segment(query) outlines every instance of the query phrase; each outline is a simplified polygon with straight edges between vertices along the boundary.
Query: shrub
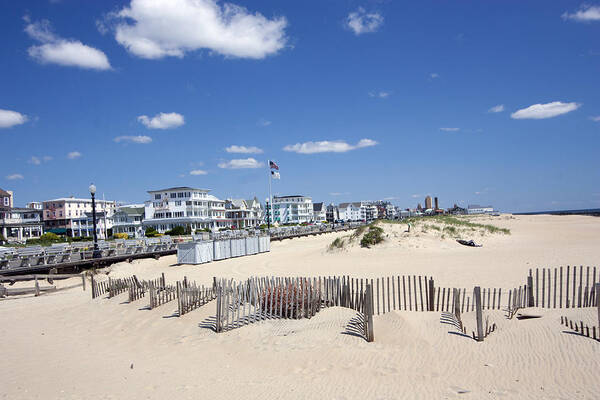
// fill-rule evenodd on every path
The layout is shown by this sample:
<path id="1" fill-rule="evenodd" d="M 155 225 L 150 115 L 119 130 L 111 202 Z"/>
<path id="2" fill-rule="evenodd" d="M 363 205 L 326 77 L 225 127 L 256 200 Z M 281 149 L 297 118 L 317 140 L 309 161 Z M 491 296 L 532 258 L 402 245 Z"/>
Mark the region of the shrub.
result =
<path id="1" fill-rule="evenodd" d="M 148 227 L 145 231 L 145 236 L 148 237 L 154 237 L 158 236 L 158 233 L 155 228 L 152 227 Z"/>
<path id="2" fill-rule="evenodd" d="M 259 229 L 264 230 L 268 229 L 268 225 L 266 224 L 260 224 L 259 227 Z"/>
<path id="3" fill-rule="evenodd" d="M 39 240 L 42 241 L 46 241 L 50 242 L 57 241 L 62 241 L 61 237 L 60 236 L 56 234 L 51 232 L 47 232 L 40 236 Z"/>
<path id="4" fill-rule="evenodd" d="M 345 245 L 345 240 L 342 238 L 336 238 L 329 246 L 329 250 L 339 249 L 343 249 Z"/>
<path id="5" fill-rule="evenodd" d="M 165 232 L 166 235 L 173 236 L 180 236 L 185 234 L 185 228 L 182 226 L 177 226 L 170 230 Z"/>
<path id="6" fill-rule="evenodd" d="M 375 226 L 370 226 L 368 232 L 364 234 L 363 238 L 362 238 L 360 243 L 361 247 L 366 247 L 368 248 L 373 245 L 380 243 L 384 241 L 383 232 L 384 232 L 382 228 Z"/>
<path id="7" fill-rule="evenodd" d="M 115 233 L 114 235 L 115 239 L 128 239 L 129 237 L 130 236 L 126 233 Z"/>

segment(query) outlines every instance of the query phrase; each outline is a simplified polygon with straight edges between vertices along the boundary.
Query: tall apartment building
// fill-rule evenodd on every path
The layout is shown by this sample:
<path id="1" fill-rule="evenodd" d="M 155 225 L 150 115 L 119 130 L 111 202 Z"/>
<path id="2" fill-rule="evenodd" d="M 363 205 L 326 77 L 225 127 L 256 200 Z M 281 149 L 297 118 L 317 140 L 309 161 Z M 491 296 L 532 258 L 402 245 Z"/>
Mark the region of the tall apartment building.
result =
<path id="1" fill-rule="evenodd" d="M 425 209 L 432 209 L 432 200 L 431 196 L 426 196 L 425 201 Z"/>
<path id="2" fill-rule="evenodd" d="M 273 214 L 272 219 L 275 223 L 284 224 L 308 223 L 313 221 L 313 207 L 312 198 L 310 197 L 298 195 L 292 195 L 288 196 L 273 196 Z"/>
<path id="3" fill-rule="evenodd" d="M 162 233 L 180 226 L 192 231 L 205 228 L 215 229 L 229 226 L 226 217 L 225 201 L 209 194 L 210 190 L 190 187 L 174 187 L 165 189 L 149 191 L 151 199 L 145 202 L 145 217 L 143 221 L 144 228 L 151 227 Z"/>
<path id="4" fill-rule="evenodd" d="M 60 234 L 65 234 L 72 237 L 74 230 L 79 231 L 81 220 L 87 218 L 88 213 L 91 219 L 92 211 L 92 204 L 91 199 L 85 199 L 70 197 L 43 201 L 43 216 L 45 231 Z M 95 199 L 97 214 L 105 213 L 106 218 L 111 218 L 115 211 L 116 207 L 116 201 L 101 200 Z"/>

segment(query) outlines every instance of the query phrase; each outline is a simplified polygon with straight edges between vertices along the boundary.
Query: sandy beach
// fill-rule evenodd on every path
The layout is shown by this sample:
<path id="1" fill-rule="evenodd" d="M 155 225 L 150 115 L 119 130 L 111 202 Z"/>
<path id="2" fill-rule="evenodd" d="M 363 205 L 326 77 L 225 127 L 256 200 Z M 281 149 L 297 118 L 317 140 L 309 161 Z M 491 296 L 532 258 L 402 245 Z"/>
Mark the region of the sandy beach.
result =
<path id="1" fill-rule="evenodd" d="M 507 319 L 505 311 L 490 311 L 486 314 L 499 326 L 482 344 L 460 335 L 440 312 L 392 312 L 374 317 L 375 342 L 368 343 L 347 329 L 356 312 L 338 307 L 325 309 L 309 320 L 269 320 L 218 334 L 206 326 L 216 310 L 212 302 L 182 317 L 175 316 L 177 305 L 172 303 L 146 311 L 147 299 L 128 304 L 126 292 L 112 299 L 102 298 L 92 300 L 89 289 L 85 292 L 78 288 L 36 297 L 0 299 L 0 355 L 2 359 L 0 398 L 11 399 L 174 399 L 289 398 L 364 399 L 437 398 L 594 399 L 600 392 L 600 381 L 597 377 L 600 342 L 569 333 L 560 326 L 560 315 L 597 324 L 596 308 L 559 310 L 527 309 L 543 317 L 529 320 Z M 273 242 L 271 252 L 199 265 L 176 265 L 176 255 L 116 264 L 99 273 L 98 278 L 136 276 L 140 279 L 154 279 L 164 272 L 167 282 L 186 279 L 208 285 L 215 276 L 239 280 L 252 276 L 320 276 L 347 275 L 360 278 L 415 274 L 433 276 L 439 285 L 472 289 L 474 285 L 509 288 L 524 284 L 529 268 L 574 265 L 597 266 L 600 255 L 600 218 L 584 216 L 482 216 L 472 221 L 509 229 L 511 234 L 471 232 L 468 238 L 484 245 L 480 249 L 459 245 L 451 235 L 442 238 L 437 230 L 416 226 L 408 233 L 404 224 L 385 225 L 385 243 L 364 249 L 354 242 L 341 249 L 329 250 L 330 243 L 338 237 L 349 241 L 349 232 Z M 466 325 L 474 326 L 474 313 L 466 313 L 463 318 Z M 57 285 L 73 284 L 68 280 Z"/>

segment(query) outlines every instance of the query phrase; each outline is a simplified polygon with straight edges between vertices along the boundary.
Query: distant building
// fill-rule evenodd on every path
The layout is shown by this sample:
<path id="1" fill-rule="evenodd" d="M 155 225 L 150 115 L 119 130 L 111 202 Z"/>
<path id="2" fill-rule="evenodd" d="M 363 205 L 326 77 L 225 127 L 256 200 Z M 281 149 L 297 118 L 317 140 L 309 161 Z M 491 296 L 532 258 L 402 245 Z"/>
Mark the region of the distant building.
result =
<path id="1" fill-rule="evenodd" d="M 378 215 L 378 211 L 377 206 L 368 202 L 362 202 L 340 203 L 339 206 L 339 216 L 341 220 L 348 221 L 370 221 L 376 219 Z"/>
<path id="2" fill-rule="evenodd" d="M 28 239 L 40 237 L 44 232 L 41 211 L 27 208 L 22 208 L 6 207 L 2 206 L 0 209 L 0 232 L 5 239 L 9 241 L 23 241 Z"/>
<path id="3" fill-rule="evenodd" d="M 139 238 L 144 237 L 145 231 L 142 222 L 144 218 L 144 213 L 145 209 L 143 204 L 137 205 L 132 205 L 119 206 L 113 217 L 113 234 L 120 233 L 126 233 L 131 238 Z"/>
<path id="4" fill-rule="evenodd" d="M 325 206 L 323 202 L 318 202 L 320 203 L 313 203 L 313 221 L 318 222 L 322 222 L 327 220 L 326 206 Z"/>
<path id="5" fill-rule="evenodd" d="M 492 206 L 468 205 L 467 210 L 467 214 L 471 215 L 474 214 L 489 214 L 494 213 L 494 210 Z"/>
<path id="6" fill-rule="evenodd" d="M 250 200 L 238 199 L 229 199 L 225 201 L 226 219 L 230 226 L 239 229 L 249 227 L 255 227 L 261 224 L 263 220 L 263 212 L 261 204 L 256 197 Z"/>
<path id="7" fill-rule="evenodd" d="M 455 203 L 453 207 L 448 209 L 447 212 L 454 215 L 463 215 L 467 213 L 467 209 L 460 207 L 456 204 Z"/>
<path id="8" fill-rule="evenodd" d="M 40 202 L 29 202 L 28 204 L 27 202 L 26 208 L 32 209 L 43 210 L 43 204 Z"/>
<path id="9" fill-rule="evenodd" d="M 431 196 L 426 196 L 425 201 L 425 210 L 432 209 L 432 200 Z"/>
<path id="10" fill-rule="evenodd" d="M 4 207 L 11 208 L 13 207 L 13 192 L 11 191 L 7 191 L 0 188 L 0 207 Z"/>
<path id="11" fill-rule="evenodd" d="M 273 196 L 273 215 L 272 220 L 277 223 L 282 224 L 289 224 L 308 223 L 313 221 L 313 207 L 312 198 L 310 197 L 299 195 L 292 195 L 288 196 Z"/>
<path id="12" fill-rule="evenodd" d="M 67 198 L 60 198 L 43 202 L 43 218 L 45 231 L 60 234 L 65 234 L 72 237 L 75 228 L 79 234 L 79 224 L 87 218 L 87 214 L 92 215 L 92 206 L 91 199 L 85 199 L 71 197 Z M 97 216 L 105 211 L 106 218 L 110 219 L 114 213 L 116 208 L 116 202 L 112 201 L 95 199 Z M 78 219 L 77 226 L 73 226 L 73 219 Z"/>
<path id="13" fill-rule="evenodd" d="M 76 217 L 71 219 L 71 236 L 76 237 L 93 237 L 93 211 L 86 211 L 82 216 Z M 114 215 L 109 215 L 104 211 L 96 211 L 96 235 L 99 240 L 104 240 L 111 236 L 113 225 L 113 219 Z"/>
<path id="14" fill-rule="evenodd" d="M 327 222 L 331 223 L 340 219 L 340 215 L 338 207 L 332 203 L 333 204 L 329 204 L 326 208 L 326 218 Z"/>
<path id="15" fill-rule="evenodd" d="M 164 189 L 148 191 L 151 199 L 145 202 L 145 217 L 142 222 L 144 229 L 151 227 L 162 233 L 179 226 L 192 231 L 205 228 L 215 229 L 228 227 L 226 216 L 225 201 L 207 193 L 211 190 L 188 187 L 173 187 Z"/>
<path id="16" fill-rule="evenodd" d="M 439 210 L 439 208 L 438 197 L 435 197 L 434 200 L 434 208 L 435 206 L 434 210 L 437 210 L 435 211 Z"/>

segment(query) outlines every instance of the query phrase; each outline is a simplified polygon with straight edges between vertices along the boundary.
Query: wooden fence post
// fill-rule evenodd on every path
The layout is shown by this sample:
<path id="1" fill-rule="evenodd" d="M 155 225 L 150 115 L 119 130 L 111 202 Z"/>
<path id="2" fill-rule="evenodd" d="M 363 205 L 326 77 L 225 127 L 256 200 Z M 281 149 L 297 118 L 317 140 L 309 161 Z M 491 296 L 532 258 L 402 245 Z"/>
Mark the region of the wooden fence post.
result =
<path id="1" fill-rule="evenodd" d="M 367 342 L 374 342 L 373 323 L 373 318 L 374 310 L 372 298 L 371 294 L 372 290 L 371 285 L 367 284 L 365 294 L 365 316 L 366 332 L 366 336 Z"/>
<path id="2" fill-rule="evenodd" d="M 461 319 L 460 308 L 460 290 L 455 288 L 453 289 L 454 303 L 454 314 L 458 321 L 462 320 Z"/>
<path id="3" fill-rule="evenodd" d="M 530 274 L 527 279 L 527 294 L 528 298 L 527 307 L 534 307 L 535 305 L 534 301 L 533 288 L 533 278 Z"/>
<path id="4" fill-rule="evenodd" d="M 35 282 L 35 296 L 39 296 L 40 294 L 39 284 L 37 275 L 34 276 Z"/>
<path id="5" fill-rule="evenodd" d="M 429 307 L 428 311 L 435 311 L 434 304 L 435 295 L 434 297 L 435 291 L 434 282 L 433 278 L 430 278 L 428 283 L 429 287 L 428 292 L 429 299 L 428 303 Z"/>
<path id="6" fill-rule="evenodd" d="M 476 309 L 477 331 L 477 341 L 483 341 L 484 339 L 482 312 L 481 293 L 481 289 L 478 285 L 474 289 L 474 300 Z"/>
<path id="7" fill-rule="evenodd" d="M 94 279 L 94 275 L 92 272 L 91 277 L 91 290 L 92 298 L 93 300 L 96 296 L 96 289 Z"/>
<path id="8" fill-rule="evenodd" d="M 600 330 L 600 283 L 597 283 L 595 287 L 595 297 L 598 313 L 598 324 Z"/>
<path id="9" fill-rule="evenodd" d="M 222 292 L 222 288 L 219 284 L 219 286 L 217 286 L 217 290 L 216 317 L 216 324 L 215 326 L 216 332 L 221 332 L 221 314 L 222 310 L 221 309 Z"/>
<path id="10" fill-rule="evenodd" d="M 86 273 L 84 272 L 82 272 L 82 286 L 84 292 L 86 289 Z"/>

